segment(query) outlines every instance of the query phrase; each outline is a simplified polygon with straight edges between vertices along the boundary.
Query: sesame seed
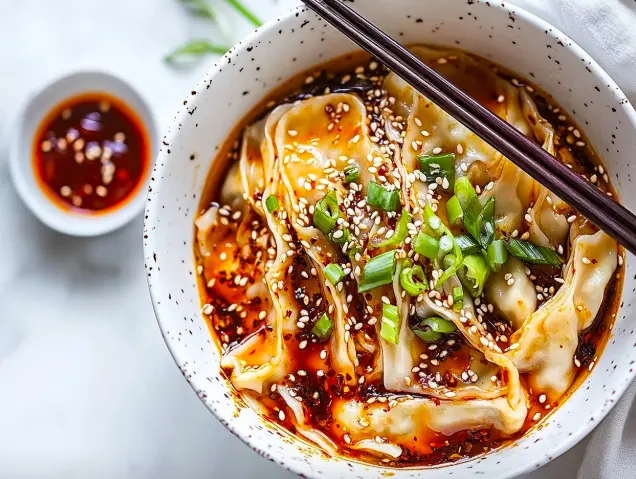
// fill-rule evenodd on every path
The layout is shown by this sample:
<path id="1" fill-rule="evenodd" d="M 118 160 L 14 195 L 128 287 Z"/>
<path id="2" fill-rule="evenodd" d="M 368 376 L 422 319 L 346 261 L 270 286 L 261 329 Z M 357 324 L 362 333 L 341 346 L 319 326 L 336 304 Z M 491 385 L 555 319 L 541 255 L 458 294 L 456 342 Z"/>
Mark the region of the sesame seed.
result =
<path id="1" fill-rule="evenodd" d="M 498 104 L 499 103 L 503 103 L 505 100 L 505 99 L 504 95 L 499 95 L 497 99 Z"/>
<path id="2" fill-rule="evenodd" d="M 539 402 L 540 404 L 544 404 L 546 402 L 547 396 L 545 394 L 541 394 L 539 397 Z"/>
<path id="3" fill-rule="evenodd" d="M 286 416 L 285 415 L 284 411 L 280 410 L 279 413 L 279 419 L 280 421 L 284 421 Z"/>
<path id="4" fill-rule="evenodd" d="M 541 417 L 541 413 L 537 412 L 538 413 L 535 413 L 532 419 L 534 421 L 538 421 Z"/>
<path id="5" fill-rule="evenodd" d="M 586 257 L 582 257 L 582 260 L 581 258 L 582 263 L 587 265 L 591 264 L 591 260 L 590 259 Z"/>
<path id="6" fill-rule="evenodd" d="M 437 147 L 432 150 L 433 155 L 434 154 L 438 154 L 442 152 L 442 148 L 441 147 Z"/>

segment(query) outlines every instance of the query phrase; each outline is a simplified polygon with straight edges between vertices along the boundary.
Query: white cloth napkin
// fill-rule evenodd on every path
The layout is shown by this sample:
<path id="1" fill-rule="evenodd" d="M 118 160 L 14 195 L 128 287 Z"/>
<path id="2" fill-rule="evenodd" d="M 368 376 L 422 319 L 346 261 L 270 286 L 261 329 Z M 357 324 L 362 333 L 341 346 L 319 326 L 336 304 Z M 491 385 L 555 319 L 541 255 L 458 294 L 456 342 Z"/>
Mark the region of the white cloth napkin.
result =
<path id="1" fill-rule="evenodd" d="M 636 105 L 636 2 L 632 0 L 513 0 L 515 4 L 531 12 L 552 24 L 568 35 L 593 57 L 618 84 L 632 103 Z M 578 473 L 578 479 L 636 479 L 636 383 L 634 383 L 603 422 L 594 430 Z"/>

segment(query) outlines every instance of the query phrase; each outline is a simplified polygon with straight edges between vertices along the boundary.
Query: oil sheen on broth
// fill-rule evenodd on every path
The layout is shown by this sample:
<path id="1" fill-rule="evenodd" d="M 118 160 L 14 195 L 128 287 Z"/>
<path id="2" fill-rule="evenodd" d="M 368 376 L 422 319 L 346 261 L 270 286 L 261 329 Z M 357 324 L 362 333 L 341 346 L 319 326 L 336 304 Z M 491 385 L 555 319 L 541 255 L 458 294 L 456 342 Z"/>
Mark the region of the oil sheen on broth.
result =
<path id="1" fill-rule="evenodd" d="M 195 255 L 201 280 L 202 311 L 222 351 L 221 368 L 242 397 L 271 421 L 327 452 L 387 466 L 435 465 L 473 457 L 518 438 L 560 404 L 592 368 L 605 343 L 617 311 L 623 259 L 617 244 L 574 210 L 381 65 L 360 53 L 334 61 L 296 78 L 264 100 L 235 131 L 222 154 L 228 170 L 223 179 L 211 173 L 196 223 Z M 609 195 L 614 195 L 606 172 L 581 133 L 552 99 L 503 69 L 462 51 L 412 47 L 427 63 Z"/>

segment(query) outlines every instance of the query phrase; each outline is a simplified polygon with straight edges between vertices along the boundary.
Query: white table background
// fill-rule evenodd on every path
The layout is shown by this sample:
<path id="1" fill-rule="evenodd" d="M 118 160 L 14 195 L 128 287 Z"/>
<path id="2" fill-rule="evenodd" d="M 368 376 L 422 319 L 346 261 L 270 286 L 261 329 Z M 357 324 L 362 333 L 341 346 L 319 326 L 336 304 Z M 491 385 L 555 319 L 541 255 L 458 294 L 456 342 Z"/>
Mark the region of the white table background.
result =
<path id="1" fill-rule="evenodd" d="M 185 40 L 206 35 L 219 38 L 215 27 L 189 17 L 175 0 L 0 0 L 0 271 L 0 478 L 171 478 L 250 477 L 291 479 L 295 476 L 258 456 L 223 428 L 196 397 L 175 366 L 156 325 L 146 285 L 142 256 L 141 217 L 114 234 L 96 239 L 78 239 L 56 234 L 37 221 L 19 200 L 8 175 L 7 147 L 16 112 L 28 96 L 56 77 L 73 70 L 95 68 L 111 71 L 127 80 L 143 94 L 153 110 L 159 128 L 164 131 L 179 103 L 211 63 L 212 57 L 187 70 L 171 70 L 162 61 L 163 55 Z M 581 445 L 530 476 L 534 479 L 573 479 L 585 449 Z M 263 19 L 272 18 L 296 4 L 297 0 L 246 0 Z M 237 40 L 252 28 L 230 12 L 229 19 Z M 527 7 L 531 0 L 516 2 Z"/>

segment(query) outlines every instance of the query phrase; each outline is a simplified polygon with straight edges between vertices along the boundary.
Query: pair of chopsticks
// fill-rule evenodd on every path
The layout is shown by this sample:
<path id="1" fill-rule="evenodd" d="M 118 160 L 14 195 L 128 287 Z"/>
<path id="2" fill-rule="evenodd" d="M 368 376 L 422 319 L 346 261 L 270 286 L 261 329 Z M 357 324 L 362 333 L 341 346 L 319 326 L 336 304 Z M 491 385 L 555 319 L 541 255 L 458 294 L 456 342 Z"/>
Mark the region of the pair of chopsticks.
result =
<path id="1" fill-rule="evenodd" d="M 308 6 L 333 26 L 387 66 L 391 70 L 535 179 L 580 212 L 631 252 L 636 255 L 636 216 L 574 172 L 530 140 L 512 126 L 468 96 L 429 67 L 411 52 L 340 0 L 301 0 Z"/>

